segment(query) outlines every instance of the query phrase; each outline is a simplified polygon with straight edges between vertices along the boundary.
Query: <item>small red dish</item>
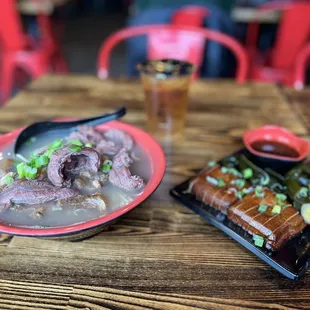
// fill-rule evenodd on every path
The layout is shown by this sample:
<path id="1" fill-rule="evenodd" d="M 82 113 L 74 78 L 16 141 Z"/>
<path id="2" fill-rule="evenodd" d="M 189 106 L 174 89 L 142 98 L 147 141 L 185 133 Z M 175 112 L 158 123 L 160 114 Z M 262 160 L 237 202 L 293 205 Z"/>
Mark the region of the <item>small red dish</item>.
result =
<path id="1" fill-rule="evenodd" d="M 21 227 L 3 223 L 0 222 L 0 232 L 8 234 L 16 235 L 40 237 L 56 239 L 75 240 L 80 240 L 98 233 L 103 230 L 105 226 L 113 222 L 121 216 L 137 206 L 141 203 L 153 193 L 159 185 L 164 175 L 166 163 L 165 156 L 161 147 L 149 134 L 135 127 L 125 123 L 117 121 L 114 121 L 95 127 L 99 130 L 105 130 L 113 128 L 119 129 L 127 133 L 132 136 L 136 144 L 140 146 L 147 155 L 151 166 L 151 175 L 143 192 L 134 200 L 125 206 L 118 209 L 106 215 L 78 224 L 67 226 L 44 228 Z M 22 129 L 18 129 L 10 133 L 0 136 L 0 148 L 3 148 L 12 143 L 16 138 Z"/>
<path id="2" fill-rule="evenodd" d="M 259 157 L 261 157 L 284 161 L 293 162 L 299 162 L 306 158 L 309 152 L 309 143 L 305 140 L 295 135 L 288 130 L 282 127 L 272 125 L 268 125 L 256 129 L 247 131 L 244 135 L 243 138 L 244 143 L 249 152 Z M 272 143 L 284 146 L 287 146 L 287 149 L 293 151 L 297 156 L 286 156 L 280 155 L 275 152 L 266 152 L 255 149 L 254 145 L 264 141 L 267 144 L 272 144 Z"/>

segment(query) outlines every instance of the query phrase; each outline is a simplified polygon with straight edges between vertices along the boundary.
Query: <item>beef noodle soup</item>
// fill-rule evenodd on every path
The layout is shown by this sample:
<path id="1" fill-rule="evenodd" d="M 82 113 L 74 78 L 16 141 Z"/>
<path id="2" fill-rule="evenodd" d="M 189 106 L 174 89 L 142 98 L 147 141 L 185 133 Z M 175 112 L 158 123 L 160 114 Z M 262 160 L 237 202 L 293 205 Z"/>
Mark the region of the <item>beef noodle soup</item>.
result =
<path id="1" fill-rule="evenodd" d="M 117 129 L 111 129 L 104 132 L 98 131 L 91 127 L 82 126 L 68 137 L 38 137 L 26 143 L 22 152 L 23 156 L 18 154 L 15 159 L 11 157 L 12 146 L 2 152 L 3 156 L 0 160 L 0 222 L 16 226 L 38 227 L 43 228 L 76 224 L 110 213 L 134 200 L 136 196 L 141 194 L 150 176 L 151 165 L 147 156 L 143 150 L 135 144 L 131 136 L 124 132 Z"/>

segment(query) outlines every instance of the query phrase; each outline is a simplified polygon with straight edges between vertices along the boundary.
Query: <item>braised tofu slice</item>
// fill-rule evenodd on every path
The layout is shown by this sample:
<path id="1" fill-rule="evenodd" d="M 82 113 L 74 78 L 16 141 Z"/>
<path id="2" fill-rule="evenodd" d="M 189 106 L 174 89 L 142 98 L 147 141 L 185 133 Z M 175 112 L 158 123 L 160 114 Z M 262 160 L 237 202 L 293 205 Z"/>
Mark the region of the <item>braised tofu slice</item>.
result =
<path id="1" fill-rule="evenodd" d="M 217 165 L 203 171 L 191 181 L 188 191 L 189 192 L 193 193 L 196 197 L 198 199 L 204 203 L 209 205 L 227 215 L 227 211 L 228 207 L 240 199 L 245 191 L 249 189 L 250 185 L 244 180 L 238 171 L 234 170 L 228 172 L 227 168 Z"/>
<path id="2" fill-rule="evenodd" d="M 228 210 L 228 218 L 252 235 L 257 235 L 263 237 L 266 248 L 273 250 L 277 250 L 288 240 L 301 232 L 306 226 L 306 224 L 300 215 L 298 211 L 293 208 L 286 200 L 279 201 L 277 194 L 266 188 L 263 188 L 259 195 L 254 191 L 247 195 L 241 200 L 234 203 Z"/>

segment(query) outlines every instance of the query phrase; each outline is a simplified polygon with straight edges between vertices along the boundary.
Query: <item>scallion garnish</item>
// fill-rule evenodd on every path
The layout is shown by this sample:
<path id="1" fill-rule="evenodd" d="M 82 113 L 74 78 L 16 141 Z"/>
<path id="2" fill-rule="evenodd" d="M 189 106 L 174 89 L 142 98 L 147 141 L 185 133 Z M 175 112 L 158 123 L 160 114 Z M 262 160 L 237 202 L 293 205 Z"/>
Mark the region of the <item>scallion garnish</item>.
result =
<path id="1" fill-rule="evenodd" d="M 38 170 L 36 169 L 38 168 L 32 168 L 28 166 L 27 165 L 25 173 L 26 177 L 27 178 L 31 179 L 35 179 L 37 175 Z"/>
<path id="2" fill-rule="evenodd" d="M 244 195 L 242 191 L 238 191 L 236 194 L 236 196 L 238 199 L 242 199 Z"/>
<path id="3" fill-rule="evenodd" d="M 70 145 L 68 148 L 72 151 L 74 152 L 78 152 L 81 151 L 82 148 L 79 146 L 74 145 Z"/>
<path id="4" fill-rule="evenodd" d="M 52 150 L 49 150 L 44 153 L 44 155 L 48 157 L 50 159 L 52 155 L 54 152 L 53 148 Z"/>
<path id="5" fill-rule="evenodd" d="M 272 214 L 280 214 L 281 212 L 281 206 L 279 205 L 275 205 L 274 207 L 273 205 Z"/>
<path id="6" fill-rule="evenodd" d="M 260 177 L 260 184 L 265 186 L 269 184 L 270 180 L 270 178 L 268 174 L 267 173 L 265 174 L 264 175 Z"/>
<path id="7" fill-rule="evenodd" d="M 73 140 L 69 142 L 73 145 L 74 145 L 82 147 L 84 145 L 80 140 L 76 139 Z"/>
<path id="8" fill-rule="evenodd" d="M 276 195 L 276 199 L 279 204 L 283 203 L 287 198 L 287 197 L 286 195 L 281 193 L 277 193 Z"/>
<path id="9" fill-rule="evenodd" d="M 49 163 L 49 159 L 47 155 L 41 155 L 40 157 L 36 159 L 35 167 L 38 168 L 43 167 L 41 166 L 45 166 Z"/>
<path id="10" fill-rule="evenodd" d="M 220 187 L 225 187 L 226 185 L 226 183 L 223 179 L 219 178 L 216 180 L 218 181 L 217 186 Z"/>
<path id="11" fill-rule="evenodd" d="M 242 174 L 235 168 L 227 168 L 227 171 L 228 173 L 241 178 L 242 176 Z"/>
<path id="12" fill-rule="evenodd" d="M 214 167 L 216 164 L 216 162 L 214 161 L 209 161 L 208 164 L 209 167 Z"/>
<path id="13" fill-rule="evenodd" d="M 253 174 L 253 170 L 251 168 L 248 168 L 244 169 L 242 173 L 244 178 L 247 179 L 248 179 L 252 178 Z"/>
<path id="14" fill-rule="evenodd" d="M 90 147 L 91 149 L 92 145 L 91 143 L 87 143 L 86 142 L 85 147 Z"/>
<path id="15" fill-rule="evenodd" d="M 228 168 L 223 166 L 222 168 L 221 166 L 221 171 L 224 175 L 225 174 L 228 172 Z"/>
<path id="16" fill-rule="evenodd" d="M 16 167 L 19 178 L 21 179 L 25 177 L 25 168 L 26 164 L 22 162 L 23 163 L 19 163 Z"/>
<path id="17" fill-rule="evenodd" d="M 101 171 L 105 173 L 109 173 L 111 171 L 112 167 L 113 164 L 111 160 L 105 160 L 101 168 Z"/>
<path id="18" fill-rule="evenodd" d="M 263 190 L 263 187 L 259 185 L 255 187 L 255 195 L 256 197 L 260 197 L 261 198 L 265 196 L 265 194 Z"/>
<path id="19" fill-rule="evenodd" d="M 52 150 L 56 150 L 62 147 L 63 145 L 63 141 L 60 139 L 56 139 L 56 140 L 52 142 L 49 146 L 49 149 Z"/>
<path id="20" fill-rule="evenodd" d="M 245 180 L 241 179 L 236 179 L 232 181 L 231 180 L 231 184 L 232 184 L 239 188 L 240 189 L 242 189 L 245 185 Z"/>
<path id="21" fill-rule="evenodd" d="M 207 176 L 206 178 L 206 182 L 207 181 L 212 184 L 216 186 L 218 184 L 218 180 L 216 178 L 209 176 Z"/>
<path id="22" fill-rule="evenodd" d="M 307 197 L 309 192 L 308 190 L 309 189 L 305 187 L 301 187 L 299 191 L 297 192 L 296 196 L 298 197 L 305 198 Z"/>
<path id="23" fill-rule="evenodd" d="M 12 176 L 8 175 L 6 175 L 4 179 L 5 184 L 8 185 L 14 182 L 14 180 Z"/>
<path id="24" fill-rule="evenodd" d="M 258 210 L 258 212 L 262 213 L 266 211 L 268 208 L 268 207 L 269 206 L 265 205 L 261 204 L 263 205 L 259 205 Z"/>
<path id="25" fill-rule="evenodd" d="M 253 235 L 254 244 L 259 247 L 262 247 L 264 243 L 264 238 L 261 236 L 257 235 Z"/>

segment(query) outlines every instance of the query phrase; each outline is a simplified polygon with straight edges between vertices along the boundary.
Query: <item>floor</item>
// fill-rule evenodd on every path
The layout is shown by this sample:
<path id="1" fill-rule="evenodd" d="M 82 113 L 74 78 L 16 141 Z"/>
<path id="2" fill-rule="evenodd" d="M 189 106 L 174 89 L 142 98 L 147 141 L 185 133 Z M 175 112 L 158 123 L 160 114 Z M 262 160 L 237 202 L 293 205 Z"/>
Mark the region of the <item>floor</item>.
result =
<path id="1" fill-rule="evenodd" d="M 126 22 L 126 16 L 118 13 L 108 14 L 93 15 L 75 18 L 66 22 L 66 27 L 63 39 L 63 43 L 64 53 L 69 64 L 70 72 L 77 73 L 91 74 L 95 75 L 97 71 L 96 68 L 99 49 L 101 45 L 110 34 L 124 26 Z M 112 54 L 111 71 L 111 76 L 116 76 L 126 72 L 126 51 L 125 44 L 121 44 L 116 47 Z"/>

